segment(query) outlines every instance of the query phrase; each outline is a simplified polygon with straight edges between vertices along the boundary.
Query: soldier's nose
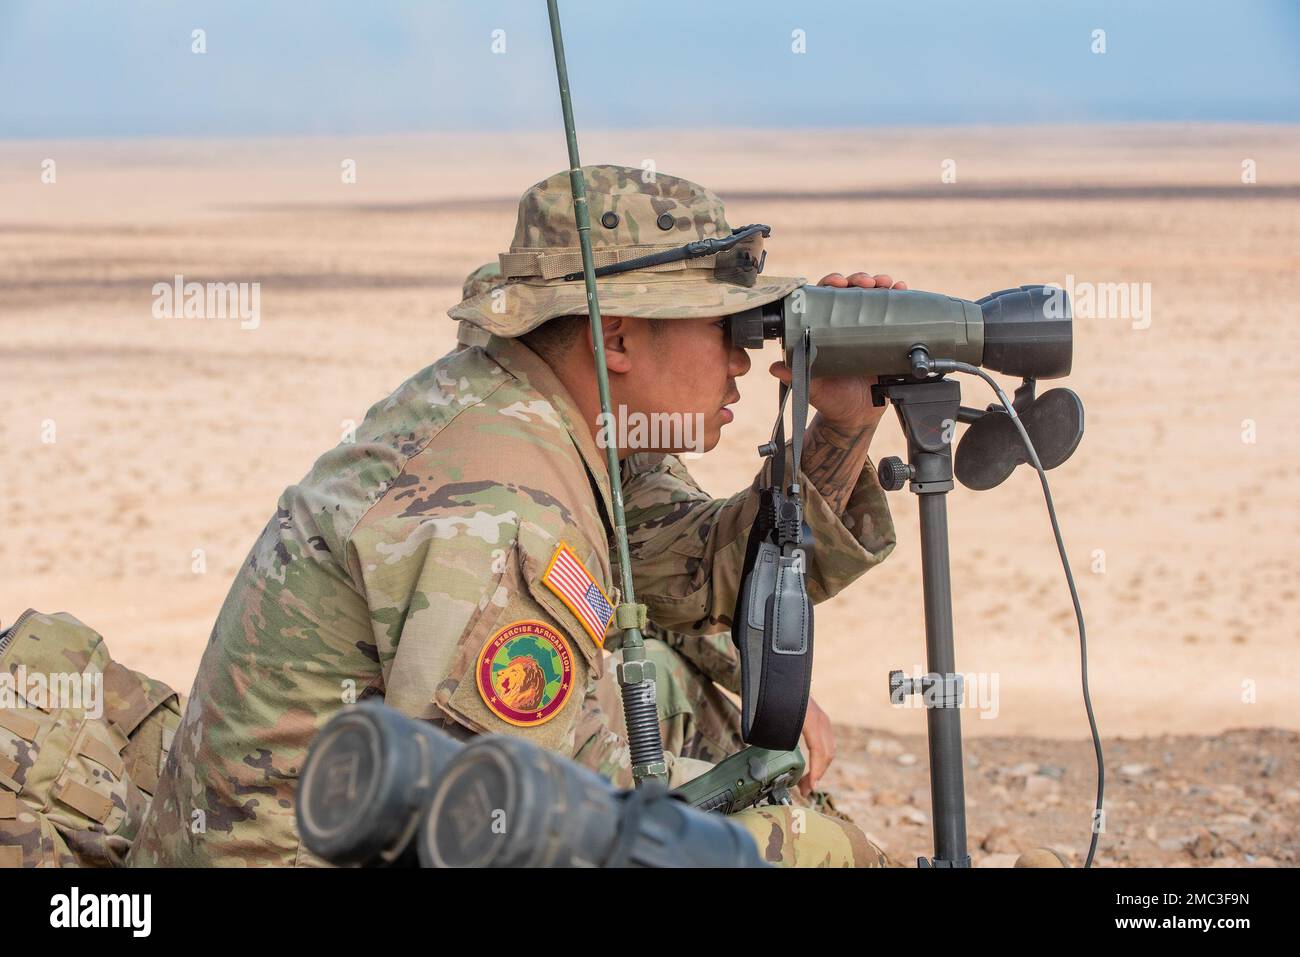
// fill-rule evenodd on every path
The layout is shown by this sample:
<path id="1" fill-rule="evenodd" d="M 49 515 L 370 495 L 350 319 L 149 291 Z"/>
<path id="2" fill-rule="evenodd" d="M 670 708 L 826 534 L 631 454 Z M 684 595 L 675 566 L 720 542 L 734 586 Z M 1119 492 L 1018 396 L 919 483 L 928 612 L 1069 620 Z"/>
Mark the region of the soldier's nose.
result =
<path id="1" fill-rule="evenodd" d="M 730 375 L 734 377 L 742 376 L 748 372 L 752 364 L 748 350 L 738 347 L 732 349 L 728 369 Z"/>

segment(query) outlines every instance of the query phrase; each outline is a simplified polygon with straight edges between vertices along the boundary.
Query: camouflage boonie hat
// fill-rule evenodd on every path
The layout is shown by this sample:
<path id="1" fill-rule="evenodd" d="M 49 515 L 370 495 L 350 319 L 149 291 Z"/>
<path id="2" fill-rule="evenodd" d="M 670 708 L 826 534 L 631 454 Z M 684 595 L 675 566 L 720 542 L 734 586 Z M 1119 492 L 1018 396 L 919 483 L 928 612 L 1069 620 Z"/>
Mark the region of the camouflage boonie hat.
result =
<path id="1" fill-rule="evenodd" d="M 494 261 L 483 265 L 469 274 L 465 279 L 462 290 L 462 298 L 467 300 L 491 290 L 503 282 L 499 262 Z M 472 323 L 462 320 L 458 322 L 457 341 L 458 345 L 464 347 L 481 346 L 486 347 L 490 339 L 490 334 Z"/>
<path id="2" fill-rule="evenodd" d="M 480 266 L 466 277 L 462 290 L 462 299 L 469 299 L 489 291 L 502 283 L 503 279 L 499 262 L 494 261 Z"/>
<path id="3" fill-rule="evenodd" d="M 548 320 L 563 315 L 586 315 L 588 310 L 569 174 L 566 169 L 533 186 L 521 198 L 515 235 L 509 251 L 499 256 L 506 295 L 490 296 L 491 289 L 467 297 L 448 313 L 503 338 L 520 336 Z M 594 261 L 597 268 L 680 247 L 697 240 L 732 236 L 721 200 L 712 192 L 682 178 L 622 166 L 601 165 L 584 167 Z M 755 236 L 730 250 L 703 257 L 645 267 L 597 279 L 601 314 L 653 318 L 700 318 L 730 315 L 776 300 L 802 284 L 804 279 L 760 276 L 762 236 Z M 577 272 L 577 280 L 564 279 Z"/>

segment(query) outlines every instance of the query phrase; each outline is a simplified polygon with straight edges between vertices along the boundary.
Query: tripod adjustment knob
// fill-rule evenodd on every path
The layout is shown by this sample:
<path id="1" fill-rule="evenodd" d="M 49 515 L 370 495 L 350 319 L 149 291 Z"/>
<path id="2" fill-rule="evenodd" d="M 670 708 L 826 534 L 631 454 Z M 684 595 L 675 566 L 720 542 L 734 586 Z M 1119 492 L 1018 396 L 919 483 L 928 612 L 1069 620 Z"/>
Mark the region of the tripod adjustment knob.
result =
<path id="1" fill-rule="evenodd" d="M 914 471 L 912 467 L 896 456 L 889 456 L 880 461 L 878 468 L 878 477 L 883 488 L 888 491 L 895 491 L 899 490 L 913 477 Z"/>

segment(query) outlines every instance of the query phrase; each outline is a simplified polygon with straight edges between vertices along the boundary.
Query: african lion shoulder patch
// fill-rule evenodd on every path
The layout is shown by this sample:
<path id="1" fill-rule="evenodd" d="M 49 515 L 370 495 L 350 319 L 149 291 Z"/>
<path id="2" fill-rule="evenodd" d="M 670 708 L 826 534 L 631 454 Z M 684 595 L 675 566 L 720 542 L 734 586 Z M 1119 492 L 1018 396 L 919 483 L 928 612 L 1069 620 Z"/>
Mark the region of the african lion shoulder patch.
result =
<path id="1" fill-rule="evenodd" d="M 495 632 L 482 648 L 477 660 L 476 675 L 478 691 L 489 710 L 511 725 L 530 727 L 545 723 L 561 710 L 572 692 L 574 671 L 571 648 L 560 633 L 543 622 L 532 620 L 522 620 L 508 625 Z"/>

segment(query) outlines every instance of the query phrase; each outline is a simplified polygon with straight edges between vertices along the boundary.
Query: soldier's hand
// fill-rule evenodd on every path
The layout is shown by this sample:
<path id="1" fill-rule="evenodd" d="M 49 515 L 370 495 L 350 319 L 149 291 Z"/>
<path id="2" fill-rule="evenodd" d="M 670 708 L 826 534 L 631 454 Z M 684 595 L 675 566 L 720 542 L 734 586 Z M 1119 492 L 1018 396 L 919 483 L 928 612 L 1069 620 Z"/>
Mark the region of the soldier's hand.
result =
<path id="1" fill-rule="evenodd" d="M 807 763 L 805 775 L 798 784 L 800 792 L 806 796 L 810 795 L 833 760 L 835 752 L 834 731 L 829 717 L 810 696 L 802 734 L 806 753 Z"/>
<path id="2" fill-rule="evenodd" d="M 828 425 L 851 432 L 874 426 L 884 414 L 886 406 L 876 407 L 872 405 L 870 389 L 877 379 L 874 375 L 819 377 L 809 383 L 809 401 L 820 413 Z M 864 288 L 908 289 L 905 282 L 896 282 L 887 274 L 872 275 L 864 272 L 855 272 L 847 277 L 837 272 L 824 276 L 816 285 L 843 288 L 854 286 Z M 769 371 L 782 382 L 790 384 L 792 380 L 791 369 L 783 361 L 772 364 Z"/>
<path id="3" fill-rule="evenodd" d="M 904 290 L 908 288 L 905 282 L 901 281 L 896 282 L 887 274 L 870 275 L 864 272 L 856 272 L 847 277 L 836 272 L 824 276 L 816 285 L 843 288 L 851 286 L 856 286 L 864 288 L 888 288 Z"/>

